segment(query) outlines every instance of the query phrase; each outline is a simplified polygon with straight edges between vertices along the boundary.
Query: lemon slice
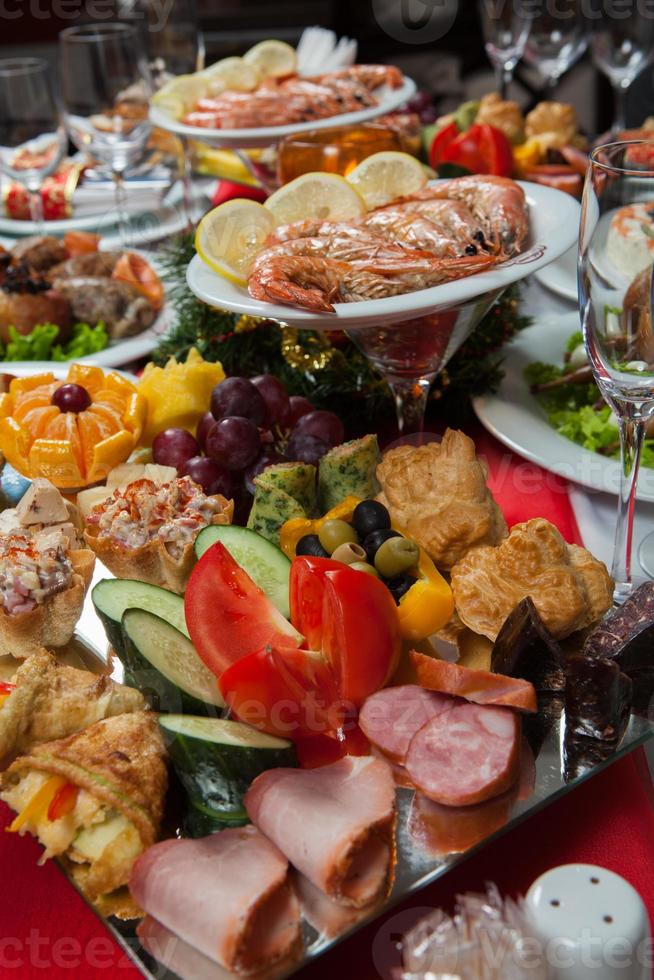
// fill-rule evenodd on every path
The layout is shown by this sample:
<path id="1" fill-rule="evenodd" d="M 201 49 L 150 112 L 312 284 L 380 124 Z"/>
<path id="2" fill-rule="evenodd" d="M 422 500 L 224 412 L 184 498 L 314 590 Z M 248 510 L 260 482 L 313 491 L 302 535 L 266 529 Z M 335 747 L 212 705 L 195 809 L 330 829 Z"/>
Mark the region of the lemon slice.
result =
<path id="1" fill-rule="evenodd" d="M 265 208 L 272 212 L 277 224 L 285 224 L 307 219 L 315 219 L 337 221 L 359 218 L 366 210 L 364 201 L 358 192 L 344 177 L 334 174 L 316 172 L 304 174 L 277 190 L 265 203 Z"/>
<path id="2" fill-rule="evenodd" d="M 407 153 L 396 151 L 384 151 L 372 155 L 363 160 L 347 177 L 348 182 L 360 193 L 369 209 L 380 207 L 390 203 L 398 198 L 416 193 L 426 185 L 428 177 L 421 163 L 414 157 Z"/>
<path id="3" fill-rule="evenodd" d="M 178 119 L 195 106 L 198 100 L 206 93 L 207 81 L 198 73 L 175 77 L 163 85 L 152 97 L 152 104 L 167 112 L 174 117 Z"/>
<path id="4" fill-rule="evenodd" d="M 222 204 L 205 215 L 197 227 L 195 238 L 195 248 L 202 261 L 222 276 L 239 285 L 246 285 L 253 261 L 276 226 L 274 217 L 262 204 L 246 199 L 233 199 Z"/>
<path id="5" fill-rule="evenodd" d="M 255 67 L 245 62 L 244 58 L 236 57 L 229 57 L 215 63 L 201 73 L 208 82 L 208 87 L 211 94 L 216 95 L 220 94 L 224 91 L 250 92 L 256 89 L 260 81 L 260 75 Z"/>
<path id="6" fill-rule="evenodd" d="M 244 61 L 258 70 L 261 78 L 272 77 L 277 78 L 295 74 L 297 67 L 296 50 L 290 45 L 284 42 L 276 40 L 265 40 L 250 48 L 243 57 Z"/>

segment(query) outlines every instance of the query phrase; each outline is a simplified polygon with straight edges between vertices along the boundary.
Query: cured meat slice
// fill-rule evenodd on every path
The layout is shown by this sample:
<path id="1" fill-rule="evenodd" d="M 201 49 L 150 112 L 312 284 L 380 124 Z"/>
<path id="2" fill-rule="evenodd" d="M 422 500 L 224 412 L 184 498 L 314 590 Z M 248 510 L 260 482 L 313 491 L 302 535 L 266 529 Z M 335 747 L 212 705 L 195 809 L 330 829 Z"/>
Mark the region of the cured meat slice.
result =
<path id="1" fill-rule="evenodd" d="M 410 655 L 420 683 L 425 688 L 484 705 L 495 705 L 513 708 L 530 713 L 537 712 L 537 698 L 535 689 L 530 682 L 482 670 L 474 670 L 412 651 Z"/>
<path id="2" fill-rule="evenodd" d="M 371 757 L 347 757 L 330 765 L 310 770 L 278 768 L 264 772 L 256 778 L 245 797 L 245 807 L 252 821 L 286 856 L 291 863 L 330 898 L 357 907 L 372 903 L 384 890 L 389 876 L 394 818 L 395 790 L 391 769 L 383 760 Z"/>
<path id="3" fill-rule="evenodd" d="M 632 696 L 632 680 L 621 672 L 616 661 L 595 659 L 583 656 L 569 657 L 565 696 L 566 736 L 583 736 L 615 743 L 621 738 L 629 718 Z"/>
<path id="4" fill-rule="evenodd" d="M 288 862 L 282 853 L 253 826 L 225 830 L 202 839 L 168 840 L 153 846 L 136 862 L 129 883 L 132 896 L 142 909 L 185 942 L 229 970 L 245 974 L 252 973 L 290 956 L 300 942 L 300 913 L 299 904 L 289 881 Z"/>
<path id="5" fill-rule="evenodd" d="M 362 707 L 359 716 L 359 724 L 369 741 L 395 762 L 403 762 L 413 737 L 430 719 L 450 709 L 457 702 L 451 697 L 426 690 L 418 685 L 402 685 L 381 690 L 368 698 Z"/>
<path id="6" fill-rule="evenodd" d="M 407 772 L 417 789 L 430 799 L 449 806 L 463 806 L 483 802 L 504 792 L 515 783 L 519 776 L 520 723 L 518 715 L 506 708 L 465 703 L 429 721 L 412 740 L 406 759 Z"/>
<path id="7" fill-rule="evenodd" d="M 646 582 L 637 588 L 622 605 L 609 614 L 593 631 L 586 639 L 582 653 L 588 657 L 614 660 L 623 672 L 630 673 L 635 670 L 654 667 L 654 582 Z"/>
<path id="8" fill-rule="evenodd" d="M 530 597 L 525 597 L 511 612 L 502 626 L 493 647 L 491 657 L 491 668 L 493 672 L 523 679 L 532 683 L 537 692 L 562 692 L 565 687 L 565 657 L 560 645 L 542 621 Z"/>

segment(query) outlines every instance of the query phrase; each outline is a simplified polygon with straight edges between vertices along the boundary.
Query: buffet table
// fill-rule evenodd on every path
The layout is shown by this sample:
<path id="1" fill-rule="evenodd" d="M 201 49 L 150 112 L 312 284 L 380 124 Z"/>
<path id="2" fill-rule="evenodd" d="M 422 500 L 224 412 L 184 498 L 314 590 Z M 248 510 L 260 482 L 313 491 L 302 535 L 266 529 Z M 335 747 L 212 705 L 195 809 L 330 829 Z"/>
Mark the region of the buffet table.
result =
<path id="1" fill-rule="evenodd" d="M 644 750 L 638 749 L 499 839 L 466 860 L 452 872 L 391 911 L 296 975 L 314 980 L 337 975 L 390 978 L 393 965 L 398 963 L 397 940 L 429 908 L 450 905 L 458 891 L 482 889 L 486 881 L 495 881 L 505 893 L 524 892 L 538 875 L 555 865 L 570 862 L 594 862 L 621 874 L 638 889 L 654 919 L 654 856 L 650 845 L 654 834 L 654 792 Z M 4 884 L 0 892 L 0 977 L 83 976 L 85 980 L 108 976 L 135 977 L 142 974 L 53 862 L 37 869 L 39 847 L 34 838 L 1 833 L 0 856 Z M 490 486 L 510 525 L 539 515 L 553 521 L 568 541 L 584 542 L 605 560 L 610 556 L 613 500 L 575 488 L 558 478 L 510 453 L 478 425 L 469 429 L 491 470 Z M 537 283 L 529 282 L 523 294 L 526 311 L 535 317 L 571 311 L 572 305 L 553 297 Z M 11 820 L 9 809 L 2 805 L 0 821 L 4 828 Z M 643 506 L 641 533 L 651 516 Z"/>

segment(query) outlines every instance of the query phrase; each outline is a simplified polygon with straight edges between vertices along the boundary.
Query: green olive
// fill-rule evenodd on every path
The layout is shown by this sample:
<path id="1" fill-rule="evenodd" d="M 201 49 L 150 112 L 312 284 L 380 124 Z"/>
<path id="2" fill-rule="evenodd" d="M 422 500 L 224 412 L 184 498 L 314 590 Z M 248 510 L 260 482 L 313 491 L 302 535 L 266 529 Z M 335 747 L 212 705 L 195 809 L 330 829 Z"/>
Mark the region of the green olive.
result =
<path id="1" fill-rule="evenodd" d="M 366 562 L 366 555 L 365 551 L 359 544 L 352 542 L 346 542 L 338 546 L 331 556 L 334 560 L 342 562 L 349 565 L 359 562 Z"/>
<path id="2" fill-rule="evenodd" d="M 324 549 L 331 555 L 341 545 L 351 542 L 356 543 L 357 539 L 356 532 L 352 526 L 345 521 L 340 519 L 329 519 L 323 524 L 319 530 L 318 535 L 320 542 Z"/>
<path id="3" fill-rule="evenodd" d="M 369 574 L 375 577 L 379 577 L 377 570 L 373 566 L 366 562 L 359 561 L 353 563 L 349 565 L 351 569 Z"/>
<path id="4" fill-rule="evenodd" d="M 420 551 L 418 545 L 410 539 L 402 537 L 393 537 L 384 541 L 377 551 L 374 560 L 377 571 L 383 578 L 393 578 L 415 567 L 419 560 Z"/>

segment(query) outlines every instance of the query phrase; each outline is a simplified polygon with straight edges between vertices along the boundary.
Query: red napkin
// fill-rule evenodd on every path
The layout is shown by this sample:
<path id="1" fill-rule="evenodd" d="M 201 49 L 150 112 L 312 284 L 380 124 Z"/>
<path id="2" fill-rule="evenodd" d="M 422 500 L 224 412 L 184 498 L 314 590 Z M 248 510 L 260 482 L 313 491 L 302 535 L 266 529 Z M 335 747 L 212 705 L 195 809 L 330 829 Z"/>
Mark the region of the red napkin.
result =
<path id="1" fill-rule="evenodd" d="M 482 889 L 486 881 L 495 881 L 505 893 L 523 892 L 540 873 L 558 864 L 581 861 L 606 866 L 627 878 L 640 891 L 652 916 L 654 912 L 654 814 L 652 784 L 641 749 L 590 780 L 466 861 L 442 880 L 412 898 L 299 973 L 303 980 L 355 976 L 363 980 L 387 979 L 397 958 L 396 944 L 402 933 L 431 908 L 451 905 L 456 892 Z M 40 848 L 32 838 L 0 832 L 0 866 L 3 870 L 0 891 L 0 977 L 47 977 L 52 980 L 76 976 L 91 980 L 119 977 L 128 980 L 139 975 L 98 919 L 54 864 L 36 867 Z M 509 525 L 541 515 L 556 524 L 568 541 L 580 541 L 564 481 L 514 456 L 481 430 L 471 432 L 489 465 L 491 486 Z M 0 826 L 10 822 L 9 810 L 0 806 Z"/>

